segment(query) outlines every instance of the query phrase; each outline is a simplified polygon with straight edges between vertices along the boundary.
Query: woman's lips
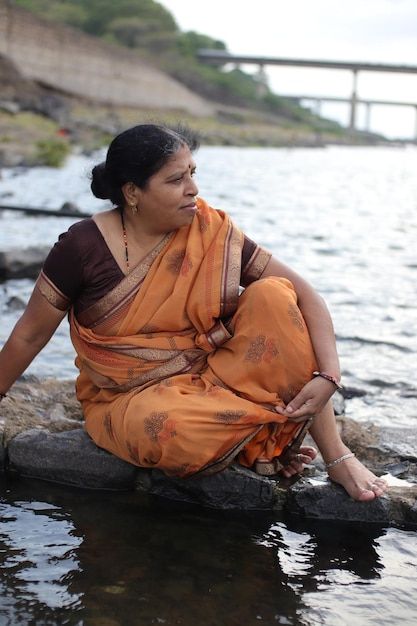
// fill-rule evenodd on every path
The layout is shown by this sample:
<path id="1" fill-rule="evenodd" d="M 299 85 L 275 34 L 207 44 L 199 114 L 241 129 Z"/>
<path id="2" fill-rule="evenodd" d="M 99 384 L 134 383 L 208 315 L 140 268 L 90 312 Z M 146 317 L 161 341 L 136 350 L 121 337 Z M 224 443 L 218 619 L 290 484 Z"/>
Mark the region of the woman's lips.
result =
<path id="1" fill-rule="evenodd" d="M 182 207 L 181 206 L 181 210 L 185 210 L 191 212 L 195 212 L 197 211 L 197 207 L 196 203 L 191 203 L 189 204 Z"/>

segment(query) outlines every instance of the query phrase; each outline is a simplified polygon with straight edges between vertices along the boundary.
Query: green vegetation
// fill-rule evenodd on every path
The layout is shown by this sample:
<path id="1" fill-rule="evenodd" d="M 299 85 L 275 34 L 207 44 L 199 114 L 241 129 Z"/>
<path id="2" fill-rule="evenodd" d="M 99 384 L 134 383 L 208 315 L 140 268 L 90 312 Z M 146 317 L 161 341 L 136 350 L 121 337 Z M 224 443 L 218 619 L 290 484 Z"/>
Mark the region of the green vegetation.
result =
<path id="1" fill-rule="evenodd" d="M 64 162 L 71 150 L 70 143 L 62 139 L 54 138 L 50 139 L 44 139 L 36 142 L 36 152 L 34 158 L 35 163 L 39 165 L 44 165 L 52 167 L 60 167 Z"/>
<path id="2" fill-rule="evenodd" d="M 223 42 L 193 31 L 181 32 L 170 12 L 154 0 L 60 0 L 14 0 L 17 4 L 43 17 L 79 28 L 88 33 L 136 51 L 143 58 L 147 59 L 203 97 L 228 105 L 252 109 L 293 121 L 302 123 L 317 131 L 327 130 L 337 132 L 341 130 L 337 123 L 324 120 L 303 108 L 295 101 L 282 98 L 270 91 L 266 85 L 261 85 L 255 77 L 236 68 L 229 70 L 207 65 L 198 60 L 197 53 L 199 48 L 227 50 Z"/>

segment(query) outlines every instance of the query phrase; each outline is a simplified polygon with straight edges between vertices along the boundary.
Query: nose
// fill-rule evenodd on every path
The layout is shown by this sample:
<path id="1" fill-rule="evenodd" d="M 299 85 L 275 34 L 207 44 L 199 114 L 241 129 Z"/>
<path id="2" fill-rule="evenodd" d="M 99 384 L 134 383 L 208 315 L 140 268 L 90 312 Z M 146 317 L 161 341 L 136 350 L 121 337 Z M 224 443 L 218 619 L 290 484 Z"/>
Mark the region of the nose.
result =
<path id="1" fill-rule="evenodd" d="M 188 184 L 186 190 L 186 194 L 189 195 L 194 196 L 198 194 L 198 187 L 194 179 L 190 174 L 188 181 Z"/>

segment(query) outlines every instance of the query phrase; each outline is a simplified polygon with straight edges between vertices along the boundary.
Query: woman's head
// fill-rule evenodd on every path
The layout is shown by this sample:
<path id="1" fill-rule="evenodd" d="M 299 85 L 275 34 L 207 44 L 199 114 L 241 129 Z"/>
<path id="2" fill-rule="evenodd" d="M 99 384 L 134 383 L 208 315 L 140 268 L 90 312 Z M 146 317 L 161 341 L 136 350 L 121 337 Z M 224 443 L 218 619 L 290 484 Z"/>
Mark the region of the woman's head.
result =
<path id="1" fill-rule="evenodd" d="M 122 187 L 127 183 L 131 182 L 141 189 L 145 189 L 151 177 L 159 171 L 180 148 L 186 146 L 192 151 L 198 147 L 198 141 L 195 135 L 188 129 L 182 128 L 175 131 L 161 125 L 149 124 L 142 124 L 129 129 L 116 136 L 111 143 L 108 150 L 106 161 L 94 167 L 92 173 L 91 190 L 96 197 L 103 199 L 110 199 L 114 205 L 122 207 L 125 203 L 125 199 Z"/>

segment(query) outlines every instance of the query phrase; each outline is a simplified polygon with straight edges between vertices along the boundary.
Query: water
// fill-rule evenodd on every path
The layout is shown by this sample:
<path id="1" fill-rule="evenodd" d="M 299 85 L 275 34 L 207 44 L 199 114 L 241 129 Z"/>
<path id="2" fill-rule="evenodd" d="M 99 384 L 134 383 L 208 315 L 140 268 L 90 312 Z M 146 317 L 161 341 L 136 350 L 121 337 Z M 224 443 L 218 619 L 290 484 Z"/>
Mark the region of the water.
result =
<path id="1" fill-rule="evenodd" d="M 134 494 L 90 493 L 50 485 L 9 481 L 0 484 L 0 562 L 0 626 L 18 624 L 99 626 L 166 624 L 225 626 L 261 624 L 328 625 L 413 625 L 417 623 L 416 530 L 295 521 L 272 514 L 228 514 L 165 503 Z M 334 319 L 345 385 L 364 392 L 347 403 L 347 413 L 356 419 L 388 424 L 414 425 L 417 413 L 415 370 L 417 347 L 416 307 L 417 148 L 248 149 L 209 147 L 197 153 L 199 191 L 213 206 L 227 210 L 244 231 L 309 280 L 324 295 Z M 91 159 L 74 155 L 63 170 L 4 171 L 0 186 L 0 203 L 58 208 L 65 201 L 75 202 L 82 210 L 98 210 L 106 205 L 90 197 L 88 172 L 101 155 Z M 0 251 L 16 246 L 51 244 L 73 222 L 67 218 L 36 218 L 0 211 Z M 35 360 L 29 371 L 40 376 L 74 377 L 73 356 L 65 321 L 46 350 Z M 18 316 L 6 306 L 13 295 L 27 301 L 33 281 L 10 281 L 0 287 L 1 326 L 0 340 L 4 340 Z"/>
<path id="2" fill-rule="evenodd" d="M 356 623 L 361 626 L 416 625 L 417 601 L 415 574 L 417 559 L 416 532 L 398 529 L 325 523 L 303 523 L 292 520 L 282 520 L 271 514 L 236 514 L 204 510 L 128 493 L 100 493 L 78 492 L 57 486 L 20 482 L 2 484 L 0 539 L 2 565 L 0 583 L 0 624 L 10 626 L 25 624 L 47 625 L 66 624 L 81 626 L 147 626 L 153 624 L 192 626 L 253 626 L 257 625 L 340 626 Z"/>

